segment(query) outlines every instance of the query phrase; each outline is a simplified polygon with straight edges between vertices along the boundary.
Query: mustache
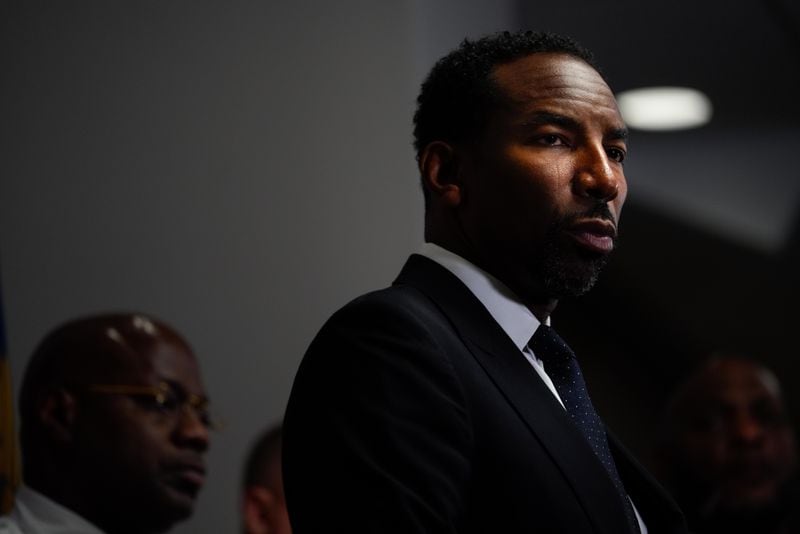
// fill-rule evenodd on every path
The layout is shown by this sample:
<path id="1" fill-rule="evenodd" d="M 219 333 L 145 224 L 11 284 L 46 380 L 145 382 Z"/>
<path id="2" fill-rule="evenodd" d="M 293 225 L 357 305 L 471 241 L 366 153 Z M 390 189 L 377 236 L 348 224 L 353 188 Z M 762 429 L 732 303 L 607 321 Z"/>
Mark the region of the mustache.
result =
<path id="1" fill-rule="evenodd" d="M 617 222 L 607 203 L 596 203 L 587 210 L 567 215 L 563 218 L 562 223 L 566 226 L 576 223 L 577 221 L 589 219 L 599 219 L 607 221 L 613 224 L 616 230 Z"/>

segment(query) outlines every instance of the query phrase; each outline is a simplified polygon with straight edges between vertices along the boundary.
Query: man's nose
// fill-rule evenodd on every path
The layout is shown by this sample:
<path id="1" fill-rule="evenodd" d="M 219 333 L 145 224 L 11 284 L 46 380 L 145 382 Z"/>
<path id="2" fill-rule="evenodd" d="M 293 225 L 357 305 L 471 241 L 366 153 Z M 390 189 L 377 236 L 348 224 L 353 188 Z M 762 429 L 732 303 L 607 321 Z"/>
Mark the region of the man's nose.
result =
<path id="1" fill-rule="evenodd" d="M 731 426 L 731 434 L 735 442 L 740 444 L 751 445 L 760 442 L 764 435 L 764 427 L 762 423 L 748 414 L 738 414 L 735 418 Z"/>
<path id="2" fill-rule="evenodd" d="M 179 412 L 174 435 L 180 445 L 190 447 L 200 451 L 205 451 L 209 448 L 210 442 L 210 430 L 208 421 L 196 410 L 190 406 L 186 406 Z"/>
<path id="3" fill-rule="evenodd" d="M 614 200 L 620 193 L 620 188 L 624 179 L 621 170 L 615 170 L 612 166 L 612 162 L 603 146 L 590 145 L 580 151 L 573 183 L 573 189 L 575 194 L 581 197 L 605 203 Z"/>

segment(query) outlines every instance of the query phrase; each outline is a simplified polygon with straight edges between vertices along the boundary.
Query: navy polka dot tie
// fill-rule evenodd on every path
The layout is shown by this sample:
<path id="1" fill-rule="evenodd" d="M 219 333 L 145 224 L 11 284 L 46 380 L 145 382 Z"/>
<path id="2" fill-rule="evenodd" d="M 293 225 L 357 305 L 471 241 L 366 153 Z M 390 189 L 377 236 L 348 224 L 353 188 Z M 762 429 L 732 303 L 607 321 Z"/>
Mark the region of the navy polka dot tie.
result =
<path id="1" fill-rule="evenodd" d="M 540 358 L 544 364 L 546 373 L 551 379 L 572 421 L 576 424 L 607 471 L 623 502 L 627 518 L 632 532 L 639 534 L 639 526 L 610 451 L 604 426 L 591 403 L 580 368 L 573 352 L 553 329 L 541 323 L 528 345 L 536 357 Z"/>

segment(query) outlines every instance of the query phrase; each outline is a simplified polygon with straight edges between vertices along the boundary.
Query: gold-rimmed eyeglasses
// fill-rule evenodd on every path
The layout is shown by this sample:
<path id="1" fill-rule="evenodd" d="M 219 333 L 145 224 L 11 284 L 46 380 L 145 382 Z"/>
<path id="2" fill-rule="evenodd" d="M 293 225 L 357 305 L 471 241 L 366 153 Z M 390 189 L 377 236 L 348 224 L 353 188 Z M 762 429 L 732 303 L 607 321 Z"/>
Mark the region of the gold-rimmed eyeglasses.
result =
<path id="1" fill-rule="evenodd" d="M 211 414 L 209 410 L 209 401 L 206 397 L 184 391 L 163 380 L 156 385 L 94 384 L 87 385 L 83 389 L 88 392 L 97 394 L 129 396 L 135 399 L 148 408 L 171 417 L 176 417 L 182 412 L 186 413 L 193 412 L 200 421 L 206 428 L 219 431 L 222 425 Z"/>

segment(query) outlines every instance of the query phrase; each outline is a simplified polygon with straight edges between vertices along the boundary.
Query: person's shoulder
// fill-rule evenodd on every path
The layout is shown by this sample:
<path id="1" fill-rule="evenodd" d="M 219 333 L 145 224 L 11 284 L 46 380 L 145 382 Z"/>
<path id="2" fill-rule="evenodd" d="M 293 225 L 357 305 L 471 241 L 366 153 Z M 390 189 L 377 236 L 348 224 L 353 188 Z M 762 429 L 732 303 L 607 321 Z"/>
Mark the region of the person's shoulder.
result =
<path id="1" fill-rule="evenodd" d="M 23 534 L 21 530 L 16 522 L 12 517 L 8 516 L 0 516 L 0 534 Z"/>
<path id="2" fill-rule="evenodd" d="M 437 308 L 427 296 L 415 287 L 408 285 L 394 285 L 389 287 L 364 294 L 350 301 L 334 313 L 328 322 L 335 324 L 352 320 L 363 321 L 385 321 L 390 318 L 397 320 L 407 319 L 412 321 L 436 312 Z"/>
<path id="3" fill-rule="evenodd" d="M 407 284 L 396 284 L 385 288 L 369 292 L 358 297 L 349 302 L 345 307 L 352 306 L 368 306 L 373 305 L 377 306 L 400 307 L 407 305 L 423 303 L 428 301 L 427 297 L 419 290 L 415 287 Z"/>

